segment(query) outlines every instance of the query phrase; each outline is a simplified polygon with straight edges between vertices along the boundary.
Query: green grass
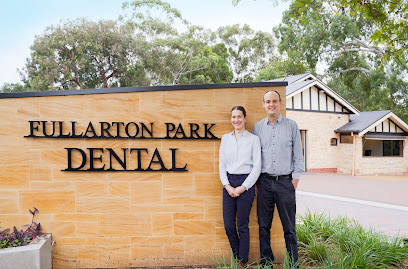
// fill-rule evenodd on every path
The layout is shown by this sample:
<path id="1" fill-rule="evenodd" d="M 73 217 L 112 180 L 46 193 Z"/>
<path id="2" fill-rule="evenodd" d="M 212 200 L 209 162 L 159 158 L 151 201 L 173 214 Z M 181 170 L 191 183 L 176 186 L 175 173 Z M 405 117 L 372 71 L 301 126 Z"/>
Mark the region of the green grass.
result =
<path id="1" fill-rule="evenodd" d="M 296 226 L 298 239 L 300 268 L 339 269 L 374 269 L 397 268 L 407 268 L 402 264 L 408 260 L 408 244 L 404 244 L 404 239 L 401 237 L 389 237 L 382 233 L 369 229 L 365 229 L 355 221 L 344 217 L 331 218 L 328 214 L 312 213 L 308 212 L 303 216 L 299 216 L 302 223 Z M 215 266 L 220 269 L 233 269 L 238 268 L 238 264 L 231 254 L 231 259 L 225 260 L 224 256 L 221 260 L 214 259 Z M 272 264 L 264 269 L 274 269 L 276 268 L 289 269 L 295 268 L 286 254 L 282 265 L 277 266 Z M 255 262 L 248 264 L 246 268 L 261 269 L 256 260 Z"/>

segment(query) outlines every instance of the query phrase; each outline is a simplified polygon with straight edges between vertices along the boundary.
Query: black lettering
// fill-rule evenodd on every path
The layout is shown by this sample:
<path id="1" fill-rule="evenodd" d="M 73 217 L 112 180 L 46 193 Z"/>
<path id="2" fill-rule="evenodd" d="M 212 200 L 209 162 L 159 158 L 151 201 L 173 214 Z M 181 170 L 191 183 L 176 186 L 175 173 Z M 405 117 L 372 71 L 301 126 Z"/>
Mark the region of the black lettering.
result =
<path id="1" fill-rule="evenodd" d="M 60 121 L 58 122 L 59 124 L 59 136 L 57 137 L 62 138 L 67 138 L 71 136 L 71 135 L 70 131 L 68 134 L 63 134 L 63 125 L 64 121 Z"/>
<path id="2" fill-rule="evenodd" d="M 65 148 L 68 152 L 67 157 L 68 155 L 68 165 L 67 169 L 61 171 L 77 171 L 84 167 L 86 163 L 87 159 L 86 155 L 84 151 L 78 148 Z M 82 161 L 80 166 L 75 168 L 72 167 L 72 152 L 73 150 L 78 151 L 81 155 L 82 157 Z"/>
<path id="3" fill-rule="evenodd" d="M 138 165 L 136 169 L 134 170 L 137 171 L 145 171 L 145 170 L 141 168 L 141 152 L 144 151 L 147 153 L 148 153 L 148 149 L 146 148 L 131 148 L 130 150 L 130 154 L 131 154 L 133 150 L 137 151 L 137 155 Z"/>
<path id="4" fill-rule="evenodd" d="M 30 125 L 30 135 L 27 137 L 36 137 L 38 136 L 34 135 L 34 130 L 38 131 L 38 126 L 40 123 L 40 121 L 29 121 Z M 34 126 L 34 122 L 35 123 L 39 124 L 36 126 Z"/>
<path id="5" fill-rule="evenodd" d="M 156 170 L 153 171 L 169 171 L 168 170 L 165 166 L 163 162 L 159 153 L 158 149 L 156 148 L 150 162 L 149 167 L 145 170 L 148 171 L 152 171 L 154 170 L 151 167 L 152 164 L 155 163 L 156 163 L 160 164 L 161 168 L 162 169 Z M 153 160 L 156 158 L 154 157 L 157 157 L 157 161 Z"/>
<path id="6" fill-rule="evenodd" d="M 200 138 L 202 137 L 197 133 L 198 128 L 199 130 L 199 125 L 195 123 L 189 123 L 190 127 L 190 138 Z M 194 137 L 194 133 L 197 136 L 195 137 Z"/>
<path id="7" fill-rule="evenodd" d="M 184 131 L 181 122 L 178 126 L 178 127 L 173 138 L 178 138 L 177 136 L 178 134 L 182 134 L 182 137 L 181 138 L 185 139 L 187 138 Z"/>
<path id="8" fill-rule="evenodd" d="M 103 148 L 86 148 L 89 150 L 90 154 L 90 165 L 89 169 L 86 170 L 91 171 L 99 171 L 104 170 L 105 164 L 101 167 L 99 168 L 95 168 L 94 165 L 94 161 L 97 160 L 101 161 L 102 164 L 102 158 Z M 99 157 L 95 157 L 94 154 L 95 151 L 99 151 L 97 150 L 101 151 L 101 155 Z M 107 148 L 108 150 L 110 149 L 108 148 Z"/>
<path id="9" fill-rule="evenodd" d="M 204 124 L 205 128 L 205 138 L 213 139 L 217 139 L 217 137 L 212 133 L 211 133 L 210 129 L 216 124 L 211 124 L 211 125 L 208 129 L 208 125 L 210 124 Z M 210 136 L 212 137 L 208 137 L 208 134 L 212 135 Z"/>
<path id="10" fill-rule="evenodd" d="M 178 148 L 170 148 L 170 149 L 172 152 L 172 169 L 171 167 L 170 171 L 189 171 L 186 169 L 187 165 L 186 163 L 184 166 L 185 167 L 181 167 L 177 168 L 176 165 L 176 150 L 178 150 Z"/>
<path id="11" fill-rule="evenodd" d="M 112 163 L 112 155 L 115 158 L 118 163 L 122 166 L 123 170 L 127 170 L 126 167 L 126 152 L 127 148 L 122 148 L 123 152 L 123 162 L 119 157 L 111 148 L 107 148 L 108 152 L 109 150 L 110 158 L 110 168 L 106 170 L 111 171 L 115 171 L 117 170 L 113 168 Z"/>
<path id="12" fill-rule="evenodd" d="M 144 123 L 142 123 L 141 122 L 142 130 L 141 138 L 145 138 L 144 133 L 144 131 L 145 129 L 148 134 L 149 132 L 150 137 L 153 137 L 153 123 L 150 123 L 150 131 Z"/>
<path id="13" fill-rule="evenodd" d="M 77 135 L 75 133 L 75 126 L 76 122 L 75 121 L 71 121 L 72 129 L 72 133 L 71 137 L 73 138 L 82 137 L 83 133 L 82 131 L 81 134 Z"/>
<path id="14" fill-rule="evenodd" d="M 55 133 L 55 125 L 56 121 L 52 121 L 52 134 L 47 134 L 46 125 L 47 121 L 41 121 L 43 125 L 43 133 L 45 137 L 52 137 Z"/>
<path id="15" fill-rule="evenodd" d="M 106 122 L 100 122 L 101 129 L 101 133 L 100 137 L 104 137 L 102 138 L 108 137 L 112 137 L 110 138 L 114 137 L 109 133 L 108 129 L 109 130 L 111 126 L 110 123 Z M 108 136 L 105 136 L 105 132 L 106 132 Z M 104 126 L 107 125 L 106 127 Z"/>
<path id="16" fill-rule="evenodd" d="M 164 138 L 168 139 L 172 138 L 170 136 L 170 132 L 175 130 L 175 125 L 172 123 L 165 123 L 166 125 L 166 137 Z M 171 130 L 170 128 L 171 126 Z"/>
<path id="17" fill-rule="evenodd" d="M 129 122 L 125 127 L 125 132 L 128 137 L 133 137 L 133 138 L 137 136 L 139 132 L 139 128 L 137 124 L 134 122 Z M 136 129 L 135 135 L 130 135 L 129 132 L 129 127 L 132 123 L 135 127 Z"/>
<path id="18" fill-rule="evenodd" d="M 85 138 L 96 138 L 98 137 L 92 124 L 92 122 L 89 122 L 87 129 L 84 136 Z M 88 134 L 88 132 L 92 132 L 93 136 L 91 137 L 90 137 L 86 134 Z"/>
<path id="19" fill-rule="evenodd" d="M 116 125 L 117 134 L 116 137 L 121 137 L 120 132 L 120 125 L 124 126 L 124 122 L 112 122 L 112 126 L 115 125 Z"/>

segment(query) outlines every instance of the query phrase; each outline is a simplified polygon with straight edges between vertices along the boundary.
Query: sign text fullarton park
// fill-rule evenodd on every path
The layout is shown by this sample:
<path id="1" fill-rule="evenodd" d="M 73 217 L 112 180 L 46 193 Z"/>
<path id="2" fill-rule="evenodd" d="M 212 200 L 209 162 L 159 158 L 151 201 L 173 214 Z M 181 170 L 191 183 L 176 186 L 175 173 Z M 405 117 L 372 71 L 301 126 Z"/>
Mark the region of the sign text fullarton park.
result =
<path id="1" fill-rule="evenodd" d="M 154 122 L 149 124 L 132 122 L 101 122 L 95 123 L 89 122 L 86 128 L 82 132 L 75 121 L 66 122 L 64 121 L 29 121 L 30 134 L 24 137 L 36 138 L 93 139 L 195 139 L 203 140 L 220 139 L 211 132 L 211 128 L 216 125 L 206 123 L 202 124 L 192 123 L 184 124 L 164 123 L 165 131 L 166 135 L 162 137 L 156 137 L 154 131 Z M 158 171 L 187 171 L 187 164 L 180 167 L 176 167 L 176 152 L 179 148 L 168 148 L 171 152 L 171 167 L 164 163 L 158 149 L 155 147 L 148 166 L 142 168 L 142 158 L 149 156 L 149 152 L 148 148 L 121 148 L 120 153 L 110 148 L 88 148 L 84 149 L 76 148 L 65 148 L 67 151 L 67 168 L 61 171 Z M 129 151 L 129 157 L 137 161 L 135 167 L 129 167 L 127 157 Z M 81 161 L 74 165 L 73 160 L 73 155 L 78 156 Z M 103 157 L 103 152 L 108 153 L 109 162 L 105 163 Z M 114 162 L 118 163 L 121 168 L 116 170 L 113 166 Z M 152 169 L 153 164 L 160 167 L 160 169 Z M 96 165 L 94 161 L 98 161 Z"/>

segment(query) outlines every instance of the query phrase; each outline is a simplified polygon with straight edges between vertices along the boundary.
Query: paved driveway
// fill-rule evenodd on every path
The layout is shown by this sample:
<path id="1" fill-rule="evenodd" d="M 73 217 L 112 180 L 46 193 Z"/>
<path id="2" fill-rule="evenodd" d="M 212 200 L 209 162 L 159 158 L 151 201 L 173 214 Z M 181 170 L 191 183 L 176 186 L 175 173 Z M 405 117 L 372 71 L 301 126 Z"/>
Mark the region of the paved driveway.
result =
<path id="1" fill-rule="evenodd" d="M 306 173 L 301 176 L 301 180 L 297 190 L 297 210 L 298 214 L 302 214 L 308 210 L 330 213 L 333 216 L 346 216 L 356 220 L 365 227 L 371 227 L 378 231 L 384 232 L 389 235 L 397 235 L 408 237 L 408 176 L 382 177 L 377 176 L 367 177 L 356 177 L 345 175 L 331 174 Z"/>

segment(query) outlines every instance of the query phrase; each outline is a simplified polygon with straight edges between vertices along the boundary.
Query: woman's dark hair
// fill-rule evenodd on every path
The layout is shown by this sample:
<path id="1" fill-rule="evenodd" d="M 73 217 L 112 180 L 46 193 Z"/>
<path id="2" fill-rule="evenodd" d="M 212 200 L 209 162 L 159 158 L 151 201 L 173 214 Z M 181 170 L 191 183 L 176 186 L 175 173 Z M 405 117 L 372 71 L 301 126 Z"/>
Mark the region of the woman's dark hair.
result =
<path id="1" fill-rule="evenodd" d="M 246 116 L 246 111 L 244 107 L 240 106 L 234 106 L 231 111 L 231 112 L 235 110 L 238 110 L 242 112 L 245 118 Z"/>

